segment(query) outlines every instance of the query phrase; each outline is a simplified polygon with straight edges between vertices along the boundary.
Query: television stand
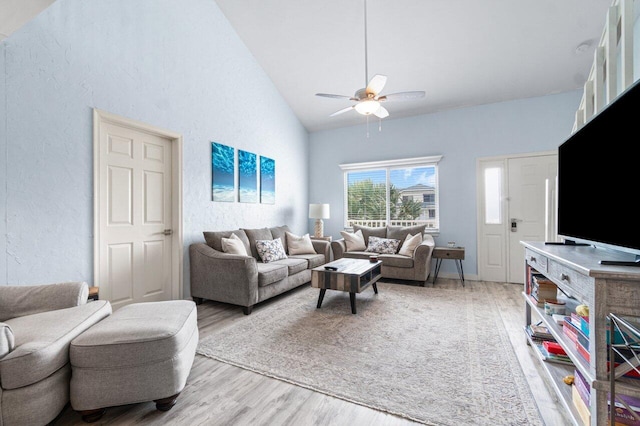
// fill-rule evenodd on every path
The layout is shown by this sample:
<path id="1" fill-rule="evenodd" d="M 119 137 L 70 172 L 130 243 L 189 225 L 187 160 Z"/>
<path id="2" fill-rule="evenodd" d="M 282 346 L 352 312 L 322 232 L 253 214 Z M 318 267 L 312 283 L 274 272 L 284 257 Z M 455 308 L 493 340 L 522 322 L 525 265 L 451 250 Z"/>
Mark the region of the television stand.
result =
<path id="1" fill-rule="evenodd" d="M 601 260 L 598 262 L 602 265 L 624 266 L 640 267 L 640 255 L 636 255 L 636 257 L 634 261 L 621 261 L 605 260 Z"/>
<path id="2" fill-rule="evenodd" d="M 589 246 L 592 244 L 584 243 L 578 243 L 573 240 L 568 240 L 568 239 L 562 242 L 545 242 L 545 245 L 554 245 L 573 246 Z"/>

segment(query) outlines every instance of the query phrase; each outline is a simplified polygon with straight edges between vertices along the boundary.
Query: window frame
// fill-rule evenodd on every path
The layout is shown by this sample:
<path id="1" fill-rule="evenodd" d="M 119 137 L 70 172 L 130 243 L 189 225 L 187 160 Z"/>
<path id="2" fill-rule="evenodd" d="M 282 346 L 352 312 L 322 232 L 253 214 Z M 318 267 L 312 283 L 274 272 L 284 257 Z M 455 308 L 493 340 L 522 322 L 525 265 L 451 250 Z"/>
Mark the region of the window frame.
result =
<path id="1" fill-rule="evenodd" d="M 436 234 L 440 232 L 439 224 L 439 163 L 443 157 L 441 154 L 436 156 L 419 157 L 403 159 L 341 164 L 339 166 L 343 172 L 343 225 L 345 229 L 350 228 L 348 220 L 348 173 L 358 171 L 377 170 L 384 169 L 386 174 L 386 217 L 385 222 L 388 224 L 390 220 L 390 207 L 389 203 L 390 193 L 390 170 L 401 168 L 434 167 L 435 192 L 434 196 L 435 202 L 436 224 L 436 228 L 427 228 L 424 232 Z"/>

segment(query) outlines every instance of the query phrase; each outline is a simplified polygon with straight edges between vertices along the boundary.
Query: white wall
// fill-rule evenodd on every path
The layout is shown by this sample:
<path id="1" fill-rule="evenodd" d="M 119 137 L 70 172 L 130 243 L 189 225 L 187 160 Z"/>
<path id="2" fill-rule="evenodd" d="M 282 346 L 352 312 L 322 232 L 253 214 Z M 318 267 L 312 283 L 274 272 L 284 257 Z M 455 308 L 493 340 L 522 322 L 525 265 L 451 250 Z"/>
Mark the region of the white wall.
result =
<path id="1" fill-rule="evenodd" d="M 308 134 L 212 0 L 59 0 L 1 44 L 7 59 L 0 59 L 0 109 L 7 122 L 0 149 L 2 222 L 6 222 L 6 240 L 0 240 L 0 284 L 30 284 L 72 280 L 93 281 L 93 258 L 92 107 L 181 133 L 184 137 L 183 184 L 185 295 L 189 294 L 188 244 L 203 240 L 202 231 L 287 224 L 296 232 L 307 231 Z M 276 160 L 276 205 L 215 203 L 211 201 L 211 140 L 272 158 Z"/>
<path id="2" fill-rule="evenodd" d="M 556 95 L 492 104 L 382 122 L 382 131 L 378 133 L 378 121 L 370 121 L 368 139 L 366 125 L 313 133 L 310 138 L 310 181 L 309 202 L 331 204 L 331 218 L 325 221 L 325 234 L 338 239 L 344 226 L 343 175 L 339 164 L 443 155 L 439 168 L 440 233 L 435 242 L 441 246 L 452 240 L 466 248 L 465 273 L 477 274 L 476 225 L 476 158 L 554 150 L 570 133 L 582 93 L 577 91 Z M 454 263 L 443 262 L 442 271 L 455 273 Z M 389 104 L 389 110 L 392 115 L 394 109 Z"/>

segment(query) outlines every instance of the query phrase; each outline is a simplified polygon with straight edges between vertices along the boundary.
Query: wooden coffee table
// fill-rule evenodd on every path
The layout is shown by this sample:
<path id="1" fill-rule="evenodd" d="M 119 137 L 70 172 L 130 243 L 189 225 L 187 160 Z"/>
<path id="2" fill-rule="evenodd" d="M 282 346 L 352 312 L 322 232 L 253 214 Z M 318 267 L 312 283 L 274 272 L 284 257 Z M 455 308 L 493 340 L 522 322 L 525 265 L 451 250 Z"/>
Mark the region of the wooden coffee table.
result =
<path id="1" fill-rule="evenodd" d="M 312 269 L 311 285 L 315 288 L 319 288 L 320 292 L 317 305 L 318 310 L 320 308 L 327 289 L 349 292 L 350 296 L 350 301 L 352 314 L 356 314 L 356 294 L 360 293 L 370 285 L 373 287 L 375 294 L 379 294 L 376 283 L 381 277 L 381 261 L 371 262 L 367 260 L 346 258 L 342 258 L 319 267 Z M 325 269 L 325 267 L 334 267 L 338 269 L 334 271 Z"/>

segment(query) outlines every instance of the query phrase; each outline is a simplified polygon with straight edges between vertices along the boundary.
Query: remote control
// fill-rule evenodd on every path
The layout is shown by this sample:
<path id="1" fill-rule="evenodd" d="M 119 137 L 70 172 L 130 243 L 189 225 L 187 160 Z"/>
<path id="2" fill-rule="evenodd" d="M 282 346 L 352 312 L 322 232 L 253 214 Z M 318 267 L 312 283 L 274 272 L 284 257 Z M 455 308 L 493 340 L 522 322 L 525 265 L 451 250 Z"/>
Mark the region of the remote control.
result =
<path id="1" fill-rule="evenodd" d="M 325 266 L 324 269 L 330 271 L 337 271 L 338 269 L 337 267 L 327 266 Z"/>

